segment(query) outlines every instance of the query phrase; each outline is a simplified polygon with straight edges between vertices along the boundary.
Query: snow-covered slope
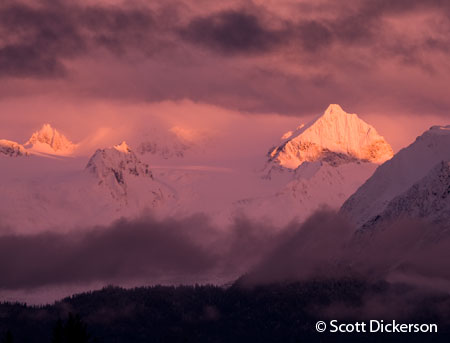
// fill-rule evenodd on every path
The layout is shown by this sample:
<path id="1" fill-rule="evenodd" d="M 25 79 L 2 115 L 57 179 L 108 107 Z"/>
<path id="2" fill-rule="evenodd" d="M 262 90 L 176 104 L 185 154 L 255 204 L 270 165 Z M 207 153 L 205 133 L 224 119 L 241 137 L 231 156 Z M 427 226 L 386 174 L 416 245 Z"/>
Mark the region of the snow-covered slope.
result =
<path id="1" fill-rule="evenodd" d="M 44 124 L 40 130 L 32 134 L 31 138 L 25 143 L 25 147 L 32 152 L 42 153 L 55 155 L 66 156 L 71 155 L 76 149 L 77 145 L 73 143 L 62 134 L 55 129 L 49 124 Z"/>
<path id="2" fill-rule="evenodd" d="M 33 154 L 26 158 L 10 158 L 2 160 L 2 168 L 0 168 L 0 214 L 0 231 L 9 228 L 15 232 L 37 232 L 43 230 L 53 230 L 62 231 L 73 228 L 82 227 L 107 223 L 117 217 L 115 213 L 117 206 L 99 191 L 95 191 L 95 185 L 84 171 L 82 165 L 86 163 L 85 159 L 51 159 Z"/>
<path id="3" fill-rule="evenodd" d="M 287 133 L 282 137 L 287 137 L 280 145 L 273 148 L 269 153 L 269 161 L 284 168 L 295 169 L 301 164 L 306 161 L 314 161 L 320 159 L 323 154 L 329 151 L 338 153 L 342 153 L 360 160 L 364 160 L 379 164 L 389 160 L 393 155 L 392 149 L 382 136 L 380 136 L 374 128 L 363 121 L 355 114 L 346 113 L 339 105 L 331 104 L 323 114 L 306 125 L 298 127 L 296 131 Z"/>
<path id="4" fill-rule="evenodd" d="M 432 168 L 442 161 L 446 161 L 450 160 L 450 126 L 434 126 L 417 138 L 414 143 L 398 152 L 393 158 L 379 167 L 371 178 L 352 195 L 344 204 L 340 211 L 347 216 L 359 227 L 372 220 L 377 216 L 382 214 L 387 208 L 393 199 L 405 193 L 417 182 L 426 176 Z"/>
<path id="5" fill-rule="evenodd" d="M 19 143 L 7 140 L 1 139 L 0 142 L 0 156 L 5 155 L 10 157 L 27 156 L 29 155 L 25 148 L 20 144 Z"/>
<path id="6" fill-rule="evenodd" d="M 262 219 L 272 222 L 277 225 L 284 225 L 294 219 L 302 221 L 323 205 L 337 210 L 347 198 L 373 174 L 378 165 L 365 161 L 361 161 L 342 154 L 333 154 L 329 153 L 326 158 L 312 162 L 303 162 L 292 174 L 292 179 L 278 191 L 274 194 L 258 198 L 242 200 L 236 203 L 236 210 L 244 213 L 254 219 Z"/>
<path id="7" fill-rule="evenodd" d="M 378 215 L 372 218 L 363 225 L 363 229 L 371 229 L 381 224 L 386 223 L 400 219 L 420 219 L 425 220 L 439 227 L 450 228 L 450 162 L 446 161 L 442 161 L 435 166 L 426 176 L 416 183 L 405 192 L 391 200 L 386 206 L 385 210 Z"/>

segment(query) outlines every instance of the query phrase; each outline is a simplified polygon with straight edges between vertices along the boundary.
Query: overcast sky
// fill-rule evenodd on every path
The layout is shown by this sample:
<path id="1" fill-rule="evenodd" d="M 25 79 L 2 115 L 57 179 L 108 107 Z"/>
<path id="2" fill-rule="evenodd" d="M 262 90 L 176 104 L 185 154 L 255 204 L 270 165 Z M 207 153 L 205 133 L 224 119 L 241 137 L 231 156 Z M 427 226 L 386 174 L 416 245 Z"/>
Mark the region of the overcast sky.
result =
<path id="1" fill-rule="evenodd" d="M 358 114 L 373 125 L 398 149 L 433 124 L 447 124 L 450 118 L 449 109 L 448 82 L 450 78 L 450 2 L 442 0 L 353 0 L 343 1 L 321 0 L 243 0 L 221 1 L 199 0 L 129 1 L 110 0 L 96 1 L 43 0 L 39 1 L 2 0 L 0 7 L 0 138 L 23 140 L 43 122 L 51 122 L 74 140 L 82 138 L 103 126 L 119 127 L 123 122 L 150 118 L 154 112 L 176 126 L 178 119 L 202 112 L 205 120 L 230 114 L 257 118 L 269 114 L 293 118 L 300 123 L 325 110 L 329 103 L 340 103 L 346 111 Z"/>

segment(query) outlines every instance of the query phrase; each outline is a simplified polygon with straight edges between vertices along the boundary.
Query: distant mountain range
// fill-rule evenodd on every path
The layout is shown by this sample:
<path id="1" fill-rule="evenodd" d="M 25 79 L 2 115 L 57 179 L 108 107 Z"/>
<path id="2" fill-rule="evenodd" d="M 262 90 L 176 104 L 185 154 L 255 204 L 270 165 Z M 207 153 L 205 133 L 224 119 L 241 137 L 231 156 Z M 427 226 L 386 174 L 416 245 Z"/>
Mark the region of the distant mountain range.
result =
<path id="1" fill-rule="evenodd" d="M 182 157 L 190 148 L 189 132 L 180 132 L 180 127 L 170 135 L 142 134 L 134 149 L 124 142 L 115 146 L 98 148 L 87 162 L 82 156 L 65 163 L 44 159 L 45 156 L 75 156 L 79 145 L 72 142 L 57 130 L 46 124 L 23 145 L 12 141 L 0 140 L 0 156 L 7 167 L 1 176 L 0 189 L 5 195 L 0 202 L 0 212 L 4 223 L 11 227 L 45 228 L 104 224 L 121 217 L 137 216 L 146 210 L 158 216 L 184 216 L 201 212 L 213 217 L 218 224 L 227 225 L 240 214 L 281 227 L 294 219 L 301 221 L 322 206 L 339 209 L 360 228 L 373 227 L 386 220 L 405 216 L 427 218 L 435 222 L 448 222 L 448 163 L 450 159 L 450 127 L 433 127 L 409 146 L 394 156 L 391 147 L 377 131 L 354 114 L 347 113 L 338 105 L 330 105 L 324 113 L 310 122 L 284 134 L 281 142 L 270 149 L 266 161 L 261 160 L 262 173 L 237 171 L 205 166 L 189 166 Z M 154 161 L 163 161 L 168 159 L 179 161 L 175 165 L 154 167 Z M 77 164 L 71 170 L 70 163 Z"/>

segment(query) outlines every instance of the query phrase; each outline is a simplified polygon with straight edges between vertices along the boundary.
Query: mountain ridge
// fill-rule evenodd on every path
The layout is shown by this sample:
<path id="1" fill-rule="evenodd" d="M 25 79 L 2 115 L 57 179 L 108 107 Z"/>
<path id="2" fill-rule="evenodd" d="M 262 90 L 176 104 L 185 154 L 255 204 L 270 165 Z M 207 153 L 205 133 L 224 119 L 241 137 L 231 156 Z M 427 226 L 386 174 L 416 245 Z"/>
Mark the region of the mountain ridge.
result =
<path id="1" fill-rule="evenodd" d="M 373 229 L 380 226 L 397 220 L 412 219 L 416 219 L 423 220 L 437 227 L 445 229 L 450 227 L 450 161 L 441 161 L 424 177 L 415 183 L 406 191 L 392 199 L 386 206 L 383 212 L 374 217 L 369 219 L 362 227 L 363 230 Z"/>
<path id="2" fill-rule="evenodd" d="M 439 162 L 450 160 L 450 125 L 448 126 L 434 126 L 416 138 L 414 142 L 407 147 L 398 152 L 392 159 L 381 165 L 369 179 L 351 196 L 347 200 L 341 208 L 340 212 L 349 218 L 360 228 L 369 220 L 375 217 L 384 211 L 389 203 L 396 197 L 407 191 L 417 182 L 424 178 Z"/>

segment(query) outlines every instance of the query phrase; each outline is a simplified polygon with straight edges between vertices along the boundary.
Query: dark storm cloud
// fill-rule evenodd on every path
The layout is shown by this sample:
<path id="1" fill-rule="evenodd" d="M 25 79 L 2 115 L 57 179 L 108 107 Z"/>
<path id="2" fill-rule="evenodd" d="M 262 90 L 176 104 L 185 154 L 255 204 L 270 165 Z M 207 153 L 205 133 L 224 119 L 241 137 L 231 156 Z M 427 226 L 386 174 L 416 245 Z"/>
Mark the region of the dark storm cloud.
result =
<path id="1" fill-rule="evenodd" d="M 264 53 L 276 48 L 284 39 L 283 32 L 266 29 L 258 16 L 241 11 L 229 10 L 206 17 L 194 18 L 185 29 L 181 31 L 181 36 L 188 41 L 205 46 L 226 54 L 241 53 Z"/>
<path id="2" fill-rule="evenodd" d="M 304 49 L 313 52 L 320 48 L 325 47 L 331 44 L 333 40 L 333 34 L 331 30 L 325 25 L 317 21 L 306 21 L 298 25 L 299 38 L 303 45 Z"/>
<path id="3" fill-rule="evenodd" d="M 356 46 L 360 45 L 369 46 L 379 41 L 378 35 L 384 26 L 382 21 L 385 15 L 398 15 L 408 12 L 427 9 L 434 10 L 448 10 L 450 6 L 437 1 L 352 1 L 351 6 L 341 5 L 333 17 L 304 19 L 301 12 L 293 13 L 293 17 L 288 19 L 275 16 L 271 13 L 269 8 L 232 9 L 200 16 L 192 16 L 184 26 L 180 24 L 178 5 L 168 6 L 157 12 L 146 7 L 133 5 L 127 6 L 81 6 L 66 1 L 42 2 L 33 6 L 22 3 L 7 2 L 0 6 L 0 75 L 5 76 L 32 77 L 56 77 L 64 74 L 64 60 L 88 54 L 94 49 L 102 47 L 115 54 L 125 54 L 130 51 L 138 51 L 149 56 L 161 46 L 173 45 L 179 39 L 208 48 L 223 55 L 246 54 L 262 54 L 281 51 L 286 48 L 301 48 L 302 52 L 312 54 L 321 48 L 337 44 Z M 447 50 L 448 43 L 429 36 L 422 44 L 430 49 Z M 407 55 L 412 53 L 411 49 L 391 49 L 387 43 L 384 48 L 394 54 Z M 274 17 L 279 25 L 277 29 L 270 28 L 269 24 Z"/>
<path id="4" fill-rule="evenodd" d="M 315 213 L 304 222 L 301 228 L 280 244 L 256 267 L 242 279 L 242 283 L 247 285 L 304 280 L 349 277 L 358 277 L 372 281 L 387 280 L 401 277 L 403 281 L 421 285 L 426 284 L 426 280 L 437 288 L 450 285 L 450 273 L 448 267 L 450 255 L 450 238 L 445 233 L 445 229 L 419 220 L 399 220 L 387 223 L 382 227 L 364 234 L 359 233 L 355 235 L 355 229 L 342 217 L 331 211 L 323 210 Z"/>
<path id="5" fill-rule="evenodd" d="M 44 77 L 62 77 L 65 73 L 65 66 L 54 56 L 41 52 L 40 48 L 33 45 L 11 45 L 0 49 L 0 76 L 31 77 L 39 78 Z"/>
<path id="6" fill-rule="evenodd" d="M 205 47 L 222 54 L 261 54 L 282 51 L 293 47 L 298 48 L 303 52 L 313 53 L 320 48 L 329 46 L 336 42 L 348 44 L 369 44 L 373 34 L 372 30 L 376 25 L 369 22 L 357 15 L 340 17 L 331 20 L 327 19 L 303 20 L 299 12 L 300 19 L 288 19 L 278 18 L 280 29 L 270 29 L 262 17 L 268 13 L 251 14 L 246 10 L 228 10 L 203 17 L 195 18 L 185 28 L 180 31 L 182 38 Z"/>
<path id="7" fill-rule="evenodd" d="M 245 272 L 245 268 L 256 262 L 276 244 L 284 238 L 284 234 L 274 235 L 271 228 L 238 217 L 234 224 L 226 233 L 216 230 L 203 215 L 198 215 L 182 220 L 168 219 L 161 221 L 146 217 L 133 221 L 121 220 L 108 227 L 66 234 L 52 233 L 42 233 L 35 235 L 0 235 L 0 289 L 31 288 L 45 285 L 97 281 L 117 282 L 136 279 L 154 281 L 161 277 L 169 279 L 172 275 L 178 280 L 192 280 L 197 281 L 208 275 L 234 275 Z"/>
<path id="8" fill-rule="evenodd" d="M 303 48 L 303 53 L 313 53 L 320 47 L 326 47 L 335 44 L 345 47 L 354 47 L 363 46 L 368 48 L 376 44 L 378 49 L 385 50 L 394 54 L 410 54 L 412 50 L 404 51 L 395 48 L 395 44 L 390 45 L 382 41 L 381 36 L 387 28 L 384 21 L 389 16 L 399 16 L 410 13 L 417 13 L 421 11 L 439 11 L 439 13 L 450 11 L 450 6 L 442 1 L 416 1 L 412 0 L 395 2 L 391 1 L 367 1 L 355 0 L 338 6 L 330 2 L 328 12 L 323 3 L 317 4 L 316 9 L 321 8 L 325 15 L 318 15 L 312 19 L 307 19 L 303 16 L 301 5 L 298 12 L 293 12 L 290 19 L 274 16 L 280 28 L 271 30 L 268 24 L 275 19 L 269 8 L 255 10 L 251 12 L 247 9 L 228 10 L 200 17 L 193 18 L 187 26 L 181 30 L 181 35 L 184 39 L 209 48 L 217 52 L 226 54 L 241 53 L 266 53 L 282 50 L 286 47 L 294 47 L 300 44 Z M 440 48 L 440 44 L 428 44 L 433 39 L 429 37 L 420 43 L 420 47 Z M 329 11 L 336 11 L 331 16 Z"/>
<path id="9" fill-rule="evenodd" d="M 437 9 L 441 11 L 445 11 L 450 9 L 450 5 L 448 1 L 442 0 L 401 0 L 397 1 L 381 0 L 359 0 L 355 3 L 360 3 L 361 8 L 359 12 L 367 17 L 380 16 L 386 14 L 401 14 L 407 12 L 430 9 Z"/>
<path id="10" fill-rule="evenodd" d="M 0 235 L 0 289 L 32 288 L 47 285 L 56 285 L 97 281 L 108 282 L 124 282 L 136 280 L 152 282 L 173 277 L 180 282 L 188 283 L 204 280 L 226 279 L 230 281 L 244 274 L 240 284 L 251 285 L 278 282 L 336 278 L 357 277 L 372 281 L 396 279 L 416 285 L 440 288 L 450 285 L 449 261 L 450 239 L 442 235 L 436 240 L 439 229 L 418 221 L 396 222 L 365 236 L 354 236 L 355 229 L 341 217 L 328 210 L 319 210 L 302 224 L 293 222 L 282 230 L 260 222 L 254 222 L 240 216 L 227 230 L 217 230 L 209 221 L 207 217 L 199 215 L 181 220 L 168 219 L 160 221 L 147 217 L 131 221 L 121 220 L 108 227 L 66 234 L 54 233 L 43 233 L 35 235 Z"/>
<path id="11" fill-rule="evenodd" d="M 102 47 L 113 53 L 118 54 L 124 53 L 126 49 L 138 46 L 140 51 L 150 53 L 154 49 L 155 41 L 153 34 L 157 29 L 153 14 L 148 8 L 132 8 L 106 7 L 95 6 L 85 7 L 73 5 L 67 2 L 44 2 L 37 6 L 31 6 L 21 3 L 7 3 L 0 7 L 0 76 L 47 78 L 62 77 L 65 71 L 64 60 L 82 56 L 89 53 L 94 48 Z"/>
<path id="12" fill-rule="evenodd" d="M 0 76 L 58 77 L 64 73 L 64 67 L 60 58 L 78 55 L 85 50 L 85 43 L 77 29 L 58 8 L 33 9 L 24 5 L 15 4 L 0 8 L 0 29 L 2 33 L 3 43 L 0 48 Z"/>
<path id="13" fill-rule="evenodd" d="M 32 236 L 0 236 L 0 288 L 31 287 L 48 284 L 127 278 L 164 275 L 176 272 L 186 275 L 208 270 L 214 266 L 216 259 L 214 254 L 197 245 L 189 235 L 189 230 L 204 228 L 208 225 L 203 218 L 197 217 L 181 222 L 171 221 L 159 222 L 149 219 L 131 222 L 121 221 L 106 229 L 98 229 L 85 233 L 60 234 L 56 233 L 44 233 Z"/>
<path id="14" fill-rule="evenodd" d="M 76 19 L 80 26 L 88 31 L 87 38 L 91 38 L 94 45 L 98 45 L 106 48 L 115 53 L 124 54 L 126 49 L 139 47 L 140 50 L 146 53 L 151 53 L 155 44 L 155 38 L 153 34 L 159 30 L 157 20 L 157 16 L 151 10 L 144 8 L 128 9 L 116 8 L 91 7 L 80 9 Z"/>
<path id="15" fill-rule="evenodd" d="M 379 58 L 395 56 L 400 57 L 402 62 L 423 68 L 426 62 L 422 60 L 423 55 L 434 51 L 449 52 L 446 48 L 450 42 L 448 38 L 435 38 L 436 26 L 443 26 L 443 32 L 447 32 L 450 25 L 450 5 L 447 1 L 435 0 L 429 0 L 425 1 L 415 0 L 385 1 L 372 0 L 366 1 L 356 0 L 348 3 L 349 5 L 341 15 L 337 15 L 333 20 L 329 21 L 331 29 L 337 38 L 344 43 L 366 45 L 377 54 Z M 428 29 L 417 25 L 423 25 L 414 18 L 405 19 L 405 15 L 420 15 L 423 14 L 432 14 L 435 19 L 428 22 Z M 404 20 L 405 28 L 399 35 L 395 36 L 387 22 L 390 19 Z M 411 37 L 407 27 L 420 28 L 424 36 Z"/>
<path id="16" fill-rule="evenodd" d="M 318 277 L 338 277 L 342 272 L 338 267 L 338 261 L 342 259 L 343 254 L 353 235 L 354 230 L 343 218 L 336 216 L 334 212 L 326 210 L 316 212 L 303 223 L 301 231 L 300 229 L 287 240 L 283 242 L 243 279 L 243 284 L 259 284 L 303 280 Z"/>

